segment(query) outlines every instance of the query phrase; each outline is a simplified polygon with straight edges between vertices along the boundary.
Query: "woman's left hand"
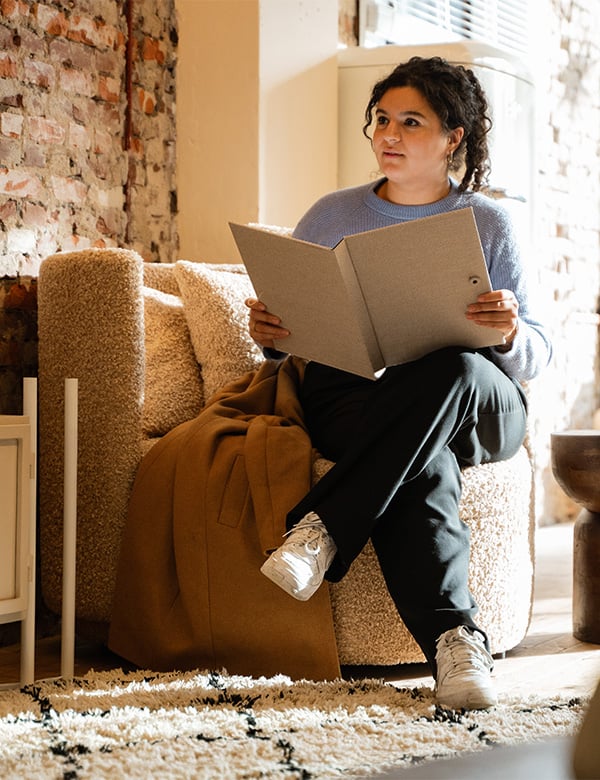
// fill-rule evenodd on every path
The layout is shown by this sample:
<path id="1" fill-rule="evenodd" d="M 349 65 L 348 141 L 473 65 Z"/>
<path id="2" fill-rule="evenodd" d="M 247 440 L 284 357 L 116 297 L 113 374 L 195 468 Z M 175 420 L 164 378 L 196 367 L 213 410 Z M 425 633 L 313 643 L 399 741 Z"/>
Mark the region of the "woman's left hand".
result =
<path id="1" fill-rule="evenodd" d="M 501 289 L 482 294 L 478 297 L 476 302 L 468 306 L 466 314 L 467 318 L 479 325 L 493 328 L 500 331 L 505 338 L 505 342 L 508 346 L 516 335 L 518 323 L 518 313 L 519 305 L 513 293 L 509 290 Z"/>

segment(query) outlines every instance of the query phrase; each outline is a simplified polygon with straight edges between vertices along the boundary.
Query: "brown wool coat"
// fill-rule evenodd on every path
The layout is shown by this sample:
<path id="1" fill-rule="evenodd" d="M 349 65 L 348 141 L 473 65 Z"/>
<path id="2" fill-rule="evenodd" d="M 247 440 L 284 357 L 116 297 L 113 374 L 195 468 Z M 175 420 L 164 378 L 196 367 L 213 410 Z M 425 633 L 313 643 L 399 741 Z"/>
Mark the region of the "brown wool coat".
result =
<path id="1" fill-rule="evenodd" d="M 177 427 L 154 446 L 141 463 L 135 480 L 121 551 L 109 641 L 110 649 L 141 667 L 155 670 L 223 668 L 233 674 L 265 675 L 286 674 L 295 679 L 334 679 L 340 673 L 327 584 L 309 602 L 298 602 L 269 581 L 259 570 L 267 551 L 281 544 L 286 513 L 310 489 L 313 455 L 296 393 L 303 365 L 291 358 L 281 364 L 269 362 L 224 388 L 198 417 Z"/>

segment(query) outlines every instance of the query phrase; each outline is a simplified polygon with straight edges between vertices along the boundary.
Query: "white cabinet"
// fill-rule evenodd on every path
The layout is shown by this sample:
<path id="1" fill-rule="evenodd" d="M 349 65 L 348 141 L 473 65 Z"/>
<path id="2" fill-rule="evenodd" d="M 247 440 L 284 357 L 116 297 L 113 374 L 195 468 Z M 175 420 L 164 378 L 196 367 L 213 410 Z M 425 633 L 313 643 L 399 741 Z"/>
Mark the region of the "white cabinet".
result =
<path id="1" fill-rule="evenodd" d="M 21 684 L 33 682 L 35 637 L 34 624 L 35 602 L 35 461 L 32 444 L 32 425 L 29 416 L 0 415 L 0 623 L 22 621 L 21 660 Z"/>

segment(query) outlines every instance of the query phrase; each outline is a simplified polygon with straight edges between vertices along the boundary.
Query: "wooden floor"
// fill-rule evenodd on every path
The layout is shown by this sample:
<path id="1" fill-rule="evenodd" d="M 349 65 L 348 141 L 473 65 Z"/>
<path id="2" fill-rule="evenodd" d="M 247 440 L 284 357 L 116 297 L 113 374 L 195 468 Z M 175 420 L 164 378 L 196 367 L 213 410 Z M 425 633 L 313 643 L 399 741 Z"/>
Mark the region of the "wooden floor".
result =
<path id="1" fill-rule="evenodd" d="M 535 598 L 532 621 L 528 634 L 519 646 L 497 661 L 494 674 L 500 695 L 527 694 L 576 696 L 592 693 L 600 677 L 600 645 L 580 643 L 571 634 L 572 525 L 558 525 L 541 528 L 537 531 Z M 121 667 L 121 660 L 95 644 L 78 642 L 75 655 L 75 675 L 84 676 L 90 669 L 103 670 Z M 369 669 L 369 674 L 407 685 L 430 685 L 432 681 L 426 665 L 408 665 L 397 667 L 378 667 Z M 36 679 L 59 676 L 60 671 L 60 638 L 50 638 L 38 641 L 36 649 Z M 0 684 L 19 681 L 19 645 L 0 648 Z M 357 676 L 357 668 L 348 668 L 347 674 Z"/>
<path id="2" fill-rule="evenodd" d="M 600 645 L 581 642 L 572 636 L 572 559 L 573 527 L 570 523 L 539 528 L 536 537 L 536 566 L 532 620 L 527 635 L 517 647 L 495 662 L 494 676 L 499 695 L 554 695 L 577 696 L 592 693 L 600 679 Z M 388 680 L 401 681 L 403 685 L 419 685 L 430 684 L 427 669 L 419 666 L 397 667 L 385 675 Z"/>

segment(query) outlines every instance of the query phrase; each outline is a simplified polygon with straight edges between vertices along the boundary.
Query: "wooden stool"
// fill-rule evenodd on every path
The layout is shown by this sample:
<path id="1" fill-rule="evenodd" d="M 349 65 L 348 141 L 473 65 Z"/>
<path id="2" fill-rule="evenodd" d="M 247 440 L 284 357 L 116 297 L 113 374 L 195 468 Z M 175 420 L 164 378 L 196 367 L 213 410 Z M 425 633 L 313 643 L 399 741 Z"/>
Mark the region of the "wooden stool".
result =
<path id="1" fill-rule="evenodd" d="M 569 430 L 551 435 L 552 467 L 555 478 L 566 494 L 583 507 L 574 525 L 573 570 L 573 635 L 584 642 L 600 644 L 600 430 Z"/>

